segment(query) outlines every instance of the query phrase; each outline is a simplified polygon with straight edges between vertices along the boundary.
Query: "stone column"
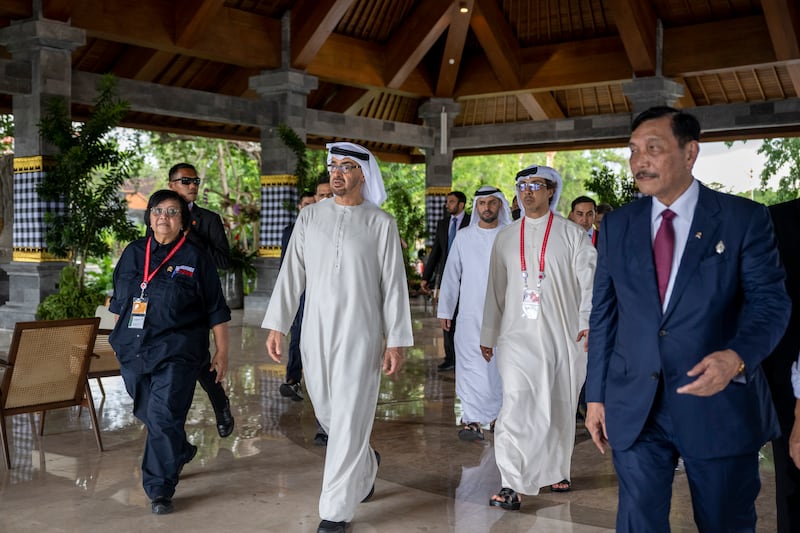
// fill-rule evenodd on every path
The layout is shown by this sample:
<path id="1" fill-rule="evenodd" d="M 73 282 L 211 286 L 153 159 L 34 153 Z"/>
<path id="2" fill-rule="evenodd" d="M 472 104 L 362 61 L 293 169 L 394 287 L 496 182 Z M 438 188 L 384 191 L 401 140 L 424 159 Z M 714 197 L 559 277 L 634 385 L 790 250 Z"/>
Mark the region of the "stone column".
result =
<path id="1" fill-rule="evenodd" d="M 272 123 L 264 125 L 261 130 L 262 161 L 261 176 L 261 191 L 258 274 L 256 289 L 245 298 L 245 309 L 262 311 L 266 309 L 279 268 L 280 249 L 282 230 L 295 218 L 294 207 L 297 203 L 296 154 L 282 142 L 278 134 L 278 125 L 283 124 L 291 128 L 305 144 L 306 138 L 305 118 L 308 93 L 317 88 L 317 78 L 300 71 L 286 68 L 254 76 L 250 80 L 250 87 L 259 94 L 272 115 Z"/>
<path id="2" fill-rule="evenodd" d="M 684 95 L 684 88 L 682 84 L 660 76 L 636 78 L 622 85 L 623 93 L 631 103 L 633 116 L 635 116 L 647 109 L 654 106 L 673 106 L 678 99 Z"/>
<path id="3" fill-rule="evenodd" d="M 12 24 L 0 30 L 0 44 L 4 45 L 14 60 L 30 65 L 31 93 L 13 95 L 13 109 L 15 133 L 14 179 L 13 183 L 14 209 L 12 240 L 12 262 L 4 267 L 9 276 L 9 299 L 0 309 L 0 328 L 13 328 L 15 322 L 34 319 L 37 307 L 43 298 L 55 291 L 60 272 L 66 262 L 47 253 L 44 236 L 44 212 L 60 207 L 46 203 L 39 199 L 36 188 L 47 171 L 54 149 L 42 141 L 38 127 L 49 100 L 55 97 L 71 101 L 71 52 L 85 43 L 85 32 L 61 22 L 37 18 Z"/>
<path id="4" fill-rule="evenodd" d="M 452 190 L 452 167 L 453 153 L 449 140 L 455 117 L 460 113 L 460 105 L 451 99 L 441 98 L 433 98 L 420 106 L 419 114 L 425 125 L 433 129 L 434 133 L 434 148 L 426 151 L 426 225 L 427 233 L 426 246 L 431 247 L 435 235 L 436 227 L 445 214 L 445 203 L 447 194 Z"/>

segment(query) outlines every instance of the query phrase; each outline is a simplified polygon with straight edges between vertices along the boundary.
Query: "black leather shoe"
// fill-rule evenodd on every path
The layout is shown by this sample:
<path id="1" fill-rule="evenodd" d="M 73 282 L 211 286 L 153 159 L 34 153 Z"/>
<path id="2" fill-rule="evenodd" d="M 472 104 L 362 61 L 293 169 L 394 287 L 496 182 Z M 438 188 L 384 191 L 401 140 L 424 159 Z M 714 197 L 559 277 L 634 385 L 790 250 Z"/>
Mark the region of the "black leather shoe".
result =
<path id="1" fill-rule="evenodd" d="M 444 362 L 438 366 L 438 370 L 441 372 L 454 370 L 455 368 L 455 364 L 451 362 L 447 361 Z"/>
<path id="2" fill-rule="evenodd" d="M 322 520 L 318 527 L 317 533 L 345 533 L 347 526 L 347 522 L 343 521 L 339 522 L 335 522 L 326 520 Z"/>
<path id="3" fill-rule="evenodd" d="M 151 501 L 151 509 L 153 514 L 163 515 L 172 513 L 174 509 L 171 498 L 163 497 L 158 497 Z"/>
<path id="4" fill-rule="evenodd" d="M 182 462 L 178 469 L 178 475 L 181 474 L 184 466 L 193 460 L 196 455 L 198 450 L 197 446 L 190 444 L 189 450 L 185 458 Z"/>
<path id="5" fill-rule="evenodd" d="M 220 437 L 227 437 L 233 432 L 234 426 L 234 418 L 230 409 L 230 403 L 228 399 L 226 399 L 226 406 L 220 411 L 215 413 L 217 421 L 217 427 Z"/>
<path id="6" fill-rule="evenodd" d="M 327 446 L 328 439 L 328 435 L 323 431 L 319 430 L 316 434 L 314 438 L 314 444 L 318 446 Z"/>

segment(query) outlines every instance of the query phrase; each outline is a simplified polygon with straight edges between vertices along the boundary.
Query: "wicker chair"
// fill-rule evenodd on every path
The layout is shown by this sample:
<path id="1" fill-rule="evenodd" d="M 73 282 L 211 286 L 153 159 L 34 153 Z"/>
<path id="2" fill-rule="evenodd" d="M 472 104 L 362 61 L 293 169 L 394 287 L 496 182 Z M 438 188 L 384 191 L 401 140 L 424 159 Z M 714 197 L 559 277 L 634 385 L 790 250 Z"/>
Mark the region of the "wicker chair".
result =
<path id="1" fill-rule="evenodd" d="M 0 366 L 6 367 L 0 385 L 0 433 L 6 467 L 10 469 L 10 461 L 6 417 L 18 414 L 40 412 L 39 435 L 43 435 L 46 410 L 66 407 L 87 405 L 91 415 L 93 427 L 99 451 L 103 450 L 96 413 L 89 386 L 87 375 L 100 320 L 99 318 L 20 322 L 15 325 L 7 361 L 0 360 Z"/>

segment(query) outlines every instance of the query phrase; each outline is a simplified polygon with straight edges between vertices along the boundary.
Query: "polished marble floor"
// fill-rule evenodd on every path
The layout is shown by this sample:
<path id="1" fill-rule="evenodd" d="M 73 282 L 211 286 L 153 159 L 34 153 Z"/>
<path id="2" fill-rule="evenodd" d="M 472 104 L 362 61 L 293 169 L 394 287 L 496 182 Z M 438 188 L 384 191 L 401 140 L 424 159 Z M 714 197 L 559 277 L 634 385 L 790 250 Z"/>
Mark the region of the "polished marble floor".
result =
<path id="1" fill-rule="evenodd" d="M 136 532 L 140 531 L 247 532 L 314 532 L 318 523 L 317 503 L 325 448 L 314 445 L 315 425 L 310 401 L 295 402 L 279 396 L 284 367 L 268 360 L 264 348 L 265 332 L 257 327 L 261 317 L 237 311 L 231 324 L 231 370 L 227 384 L 237 422 L 233 435 L 221 440 L 215 429 L 213 411 L 199 386 L 187 425 L 188 438 L 200 448 L 197 457 L 185 467 L 175 498 L 175 514 L 155 517 L 141 488 L 140 465 L 144 434 L 141 424 L 131 415 L 131 402 L 119 378 L 104 378 L 105 400 L 95 382 L 92 386 L 98 404 L 105 452 L 97 452 L 87 413 L 72 409 L 49 412 L 44 437 L 37 436 L 27 415 L 11 417 L 7 423 L 11 438 L 12 470 L 6 471 L 0 462 L 0 532 Z M 524 499 L 520 512 L 507 512 L 487 506 L 488 498 L 500 485 L 491 436 L 483 443 L 466 443 L 456 439 L 457 400 L 454 394 L 454 374 L 436 372 L 442 353 L 441 333 L 431 309 L 419 298 L 412 303 L 416 343 L 399 380 L 383 382 L 372 439 L 382 456 L 374 500 L 359 506 L 350 533 L 433 532 L 566 532 L 587 533 L 613 530 L 616 506 L 616 481 L 609 455 L 600 455 L 579 426 L 572 471 L 573 491 L 561 495 L 548 492 Z M 768 445 L 762 461 L 762 491 L 758 501 L 759 531 L 774 531 L 773 478 Z M 671 520 L 673 531 L 694 531 L 685 474 L 676 472 Z M 8 340 L 8 331 L 0 335 L 0 350 Z"/>

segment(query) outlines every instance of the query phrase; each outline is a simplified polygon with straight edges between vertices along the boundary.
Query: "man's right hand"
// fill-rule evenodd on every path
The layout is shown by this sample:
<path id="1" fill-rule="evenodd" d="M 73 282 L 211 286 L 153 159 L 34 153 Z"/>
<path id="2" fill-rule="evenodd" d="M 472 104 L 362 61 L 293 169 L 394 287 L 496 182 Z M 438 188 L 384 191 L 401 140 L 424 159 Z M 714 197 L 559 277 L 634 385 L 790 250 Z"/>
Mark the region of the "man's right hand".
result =
<path id="1" fill-rule="evenodd" d="M 425 294 L 427 294 L 431 291 L 430 290 L 428 286 L 428 282 L 427 281 L 423 279 L 421 282 L 420 287 L 421 291 Z"/>
<path id="2" fill-rule="evenodd" d="M 266 342 L 266 346 L 267 352 L 271 359 L 277 363 L 281 363 L 282 345 L 284 335 L 280 332 L 276 330 L 269 330 L 268 336 Z"/>
<path id="3" fill-rule="evenodd" d="M 450 331 L 451 324 L 451 320 L 449 319 L 439 318 L 441 327 L 444 331 Z"/>
<path id="4" fill-rule="evenodd" d="M 605 419 L 605 413 L 604 404 L 600 402 L 588 402 L 585 420 L 585 426 L 591 435 L 592 439 L 599 451 L 603 454 L 605 453 L 605 447 L 608 443 Z"/>

